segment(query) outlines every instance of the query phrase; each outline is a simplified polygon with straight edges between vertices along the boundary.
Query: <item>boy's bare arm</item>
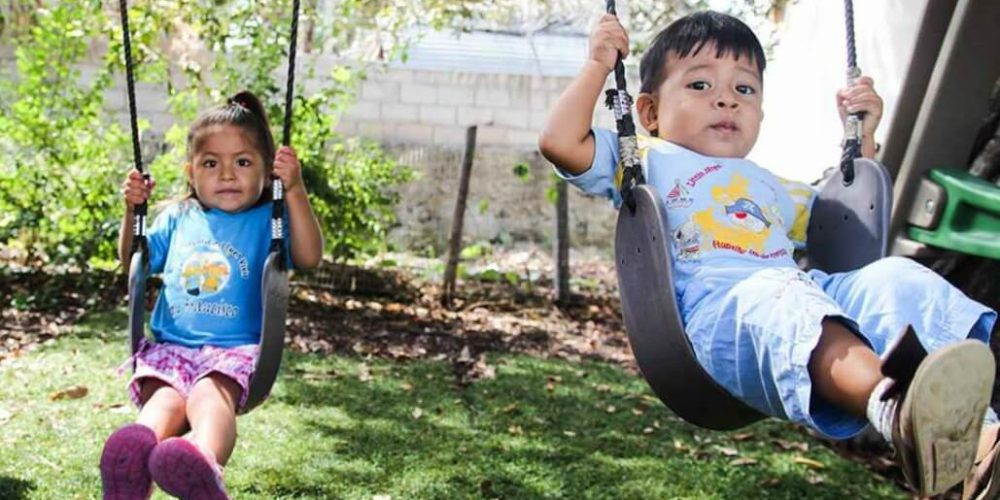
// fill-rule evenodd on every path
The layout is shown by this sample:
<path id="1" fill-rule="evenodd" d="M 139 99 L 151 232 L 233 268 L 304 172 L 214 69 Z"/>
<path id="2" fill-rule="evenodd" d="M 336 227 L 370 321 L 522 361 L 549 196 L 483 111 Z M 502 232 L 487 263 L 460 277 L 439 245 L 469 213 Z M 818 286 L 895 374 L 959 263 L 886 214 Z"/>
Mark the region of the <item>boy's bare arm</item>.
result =
<path id="1" fill-rule="evenodd" d="M 593 161 L 595 147 L 593 137 L 590 133 L 594 107 L 601 94 L 608 75 L 613 69 L 619 53 L 624 57 L 628 55 L 628 37 L 615 16 L 605 14 L 590 37 L 590 55 L 580 72 L 555 103 L 551 111 L 545 127 L 539 138 L 539 152 L 564 172 L 575 175 L 585 172 Z"/>

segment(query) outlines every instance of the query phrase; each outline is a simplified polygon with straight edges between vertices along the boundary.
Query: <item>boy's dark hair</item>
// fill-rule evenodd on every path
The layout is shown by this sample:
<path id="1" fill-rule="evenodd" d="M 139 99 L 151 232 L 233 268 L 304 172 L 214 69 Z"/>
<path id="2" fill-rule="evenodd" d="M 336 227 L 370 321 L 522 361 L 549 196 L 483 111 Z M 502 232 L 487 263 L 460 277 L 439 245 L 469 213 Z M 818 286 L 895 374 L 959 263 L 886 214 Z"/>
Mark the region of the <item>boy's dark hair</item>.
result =
<path id="1" fill-rule="evenodd" d="M 696 55 L 708 42 L 715 42 L 717 58 L 732 54 L 737 59 L 744 56 L 754 61 L 761 76 L 765 68 L 766 61 L 763 49 L 758 38 L 746 24 L 732 16 L 712 11 L 699 11 L 677 20 L 656 35 L 650 47 L 645 51 L 640 64 L 641 93 L 653 93 L 661 85 L 666 76 L 666 57 L 672 53 L 681 58 Z"/>
<path id="2" fill-rule="evenodd" d="M 201 114 L 191 125 L 187 138 L 187 158 L 189 162 L 206 137 L 205 130 L 216 125 L 231 125 L 241 129 L 252 146 L 258 149 L 264 162 L 265 175 L 269 178 L 273 170 L 273 164 L 276 151 L 275 144 L 262 103 L 256 95 L 244 89 L 228 99 L 226 104 L 215 107 Z M 259 201 L 263 202 L 271 199 L 270 187 L 266 187 Z M 185 198 L 195 198 L 194 188 L 189 184 Z"/>

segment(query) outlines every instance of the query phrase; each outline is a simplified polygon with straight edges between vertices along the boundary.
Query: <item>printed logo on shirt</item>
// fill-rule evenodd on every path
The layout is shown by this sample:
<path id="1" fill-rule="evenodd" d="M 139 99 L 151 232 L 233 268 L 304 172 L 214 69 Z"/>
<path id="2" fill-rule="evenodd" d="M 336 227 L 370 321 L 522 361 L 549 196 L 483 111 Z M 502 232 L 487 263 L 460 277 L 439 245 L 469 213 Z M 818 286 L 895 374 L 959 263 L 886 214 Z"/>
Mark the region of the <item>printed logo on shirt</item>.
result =
<path id="1" fill-rule="evenodd" d="M 690 207 L 693 202 L 693 198 L 690 195 L 689 189 L 682 185 L 679 179 L 675 179 L 675 183 L 674 187 L 666 196 L 666 204 L 668 208 L 678 209 Z"/>
<path id="2" fill-rule="evenodd" d="M 181 266 L 181 274 L 182 287 L 189 296 L 204 298 L 215 294 L 224 289 L 231 276 L 231 267 L 226 256 L 214 249 L 206 248 L 204 250 L 192 253 Z"/>
<path id="3" fill-rule="evenodd" d="M 740 198 L 733 203 L 725 207 L 725 212 L 729 217 L 730 223 L 736 226 L 741 226 L 750 231 L 758 233 L 771 226 L 771 223 L 766 219 L 762 210 L 755 202 L 745 198 Z"/>
<path id="4" fill-rule="evenodd" d="M 771 223 L 758 205 L 749 198 L 749 181 L 739 174 L 734 174 L 727 185 L 716 185 L 711 188 L 712 198 L 717 204 L 694 214 L 692 220 L 699 225 L 713 247 L 744 253 L 763 254 L 766 241 L 770 238 L 772 232 Z"/>
<path id="5" fill-rule="evenodd" d="M 689 261 L 699 259 L 702 253 L 701 249 L 702 233 L 700 227 L 692 221 L 688 220 L 674 231 L 673 238 L 674 254 L 676 259 L 684 261 Z"/>

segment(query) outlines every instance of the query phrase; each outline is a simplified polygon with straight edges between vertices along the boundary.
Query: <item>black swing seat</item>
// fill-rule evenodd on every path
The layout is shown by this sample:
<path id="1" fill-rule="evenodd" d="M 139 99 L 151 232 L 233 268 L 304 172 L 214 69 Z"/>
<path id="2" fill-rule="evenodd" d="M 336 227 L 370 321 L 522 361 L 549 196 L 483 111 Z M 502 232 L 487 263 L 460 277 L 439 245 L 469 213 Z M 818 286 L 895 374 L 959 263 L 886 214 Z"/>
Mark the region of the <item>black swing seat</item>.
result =
<path id="1" fill-rule="evenodd" d="M 245 414 L 261 404 L 268 395 L 278 374 L 282 357 L 289 290 L 289 278 L 287 269 L 281 264 L 282 254 L 272 251 L 266 259 L 263 271 L 261 290 L 263 307 L 262 326 L 258 356 L 248 390 L 247 400 L 240 413 Z M 130 352 L 134 355 L 138 352 L 140 341 L 145 335 L 145 296 L 146 268 L 141 248 L 132 254 L 129 272 L 129 304 Z"/>
<path id="2" fill-rule="evenodd" d="M 743 427 L 767 417 L 735 397 L 713 380 L 698 362 L 684 329 L 676 299 L 670 250 L 672 240 L 664 201 L 651 186 L 643 184 L 635 188 L 636 207 L 634 211 L 623 205 L 619 211 L 615 241 L 616 265 L 624 319 L 633 352 L 642 375 L 662 402 L 684 420 L 700 427 L 716 430 L 731 430 Z M 886 255 L 892 194 L 890 177 L 883 166 L 867 158 L 854 161 L 855 177 L 851 185 L 845 185 L 841 171 L 830 178 L 815 201 L 807 234 L 809 267 L 835 272 L 857 269 Z"/>

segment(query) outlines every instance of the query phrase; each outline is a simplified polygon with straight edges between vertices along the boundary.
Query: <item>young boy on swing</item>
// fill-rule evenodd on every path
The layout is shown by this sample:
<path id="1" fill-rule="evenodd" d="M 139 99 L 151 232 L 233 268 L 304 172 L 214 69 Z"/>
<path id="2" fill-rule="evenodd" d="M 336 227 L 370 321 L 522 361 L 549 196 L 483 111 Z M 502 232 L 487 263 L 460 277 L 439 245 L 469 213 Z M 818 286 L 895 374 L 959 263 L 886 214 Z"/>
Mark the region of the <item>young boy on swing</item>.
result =
<path id="1" fill-rule="evenodd" d="M 813 192 L 807 185 L 784 181 L 744 158 L 756 141 L 762 116 L 764 54 L 758 39 L 744 23 L 728 15 L 701 11 L 678 20 L 657 35 L 640 62 L 641 90 L 635 104 L 638 120 L 651 136 L 638 138 L 645 177 L 664 199 L 670 221 L 677 296 L 685 328 L 700 364 L 729 392 L 762 413 L 806 425 L 833 439 L 847 439 L 871 424 L 897 451 L 906 480 L 922 495 L 938 494 L 965 478 L 965 498 L 1000 497 L 996 416 L 988 406 L 996 365 L 987 344 L 997 313 L 968 298 L 930 270 L 906 258 L 887 257 L 853 272 L 830 274 L 817 270 L 801 272 L 792 258 L 793 248 L 803 248 Z M 628 56 L 628 36 L 614 15 L 605 15 L 590 37 L 589 59 L 556 103 L 538 143 L 542 154 L 556 165 L 558 174 L 584 191 L 621 202 L 615 179 L 619 153 L 616 132 L 591 128 L 593 109 L 619 54 Z M 868 76 L 836 94 L 840 114 L 864 112 L 862 156 L 872 158 L 875 152 L 873 136 L 882 113 L 882 102 Z M 883 360 L 892 359 L 913 365 L 907 377 L 890 378 L 883 375 Z M 922 348 L 905 354 L 895 347 L 910 326 Z"/>

